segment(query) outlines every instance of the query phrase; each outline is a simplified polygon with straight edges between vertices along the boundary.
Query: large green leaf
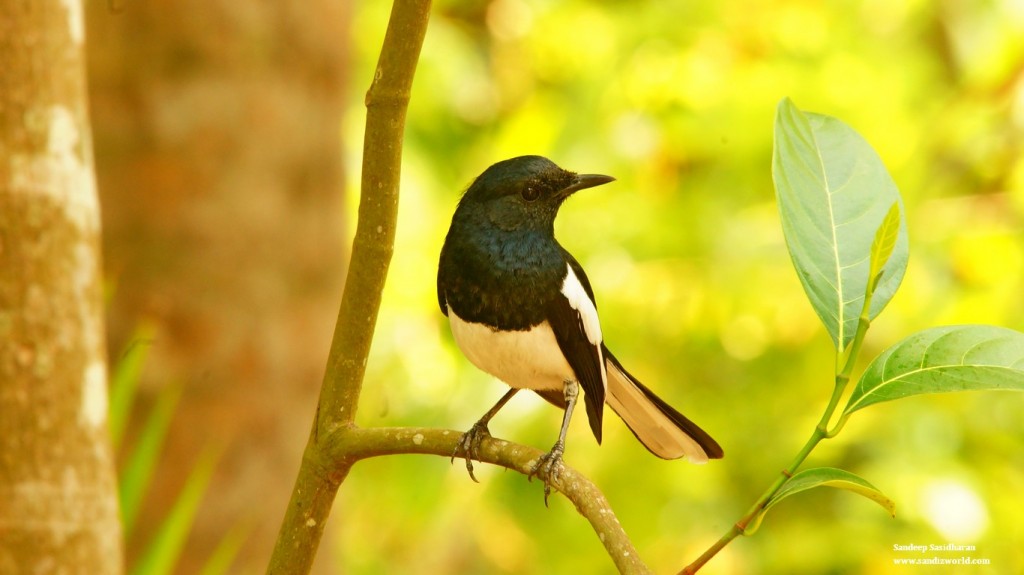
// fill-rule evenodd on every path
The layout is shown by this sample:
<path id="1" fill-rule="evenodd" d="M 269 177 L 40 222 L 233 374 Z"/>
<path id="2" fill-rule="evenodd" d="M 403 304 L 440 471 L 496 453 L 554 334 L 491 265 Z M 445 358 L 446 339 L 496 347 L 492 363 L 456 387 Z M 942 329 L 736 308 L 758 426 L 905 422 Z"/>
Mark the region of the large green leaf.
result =
<path id="1" fill-rule="evenodd" d="M 885 351 L 870 364 L 855 387 L 844 412 L 844 416 L 873 404 L 919 394 L 974 390 L 997 390 L 1001 389 L 1024 391 L 1024 333 L 1000 327 L 980 325 L 966 325 L 931 328 L 910 336 Z"/>
<path id="2" fill-rule="evenodd" d="M 751 535 L 758 529 L 767 511 L 782 500 L 794 494 L 814 488 L 824 486 L 848 490 L 861 495 L 876 502 L 886 510 L 891 516 L 895 516 L 895 503 L 871 484 L 862 478 L 850 472 L 840 469 L 824 467 L 808 469 L 795 474 L 785 483 L 765 505 L 761 511 L 744 530 L 744 534 Z"/>
<path id="3" fill-rule="evenodd" d="M 875 287 L 868 315 L 871 320 L 877 316 L 896 292 L 905 272 L 908 256 L 908 239 L 899 192 L 881 160 L 868 143 L 849 127 L 835 118 L 801 111 L 787 98 L 778 105 L 775 127 L 775 144 L 773 158 L 773 177 L 787 246 L 801 282 L 814 308 L 829 332 L 838 350 L 843 351 L 853 338 L 869 287 Z M 886 256 L 878 274 L 871 275 L 872 253 L 877 257 Z M 887 216 L 892 214 L 894 204 L 898 225 L 894 234 Z M 877 236 L 888 244 L 874 246 Z"/>

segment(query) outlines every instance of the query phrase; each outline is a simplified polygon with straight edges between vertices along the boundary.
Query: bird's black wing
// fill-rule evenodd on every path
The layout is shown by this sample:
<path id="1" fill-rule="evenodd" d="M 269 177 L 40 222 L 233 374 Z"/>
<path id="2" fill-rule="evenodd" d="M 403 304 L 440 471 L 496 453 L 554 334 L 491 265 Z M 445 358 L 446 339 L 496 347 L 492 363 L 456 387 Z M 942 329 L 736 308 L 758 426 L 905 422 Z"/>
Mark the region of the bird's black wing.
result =
<path id="1" fill-rule="evenodd" d="M 583 390 L 588 419 L 596 439 L 600 444 L 602 437 L 602 425 L 606 388 L 606 376 L 600 328 L 588 280 L 579 265 L 572 256 L 565 252 L 568 265 L 566 278 L 560 291 L 546 305 L 546 315 L 560 349 L 566 358 Z"/>

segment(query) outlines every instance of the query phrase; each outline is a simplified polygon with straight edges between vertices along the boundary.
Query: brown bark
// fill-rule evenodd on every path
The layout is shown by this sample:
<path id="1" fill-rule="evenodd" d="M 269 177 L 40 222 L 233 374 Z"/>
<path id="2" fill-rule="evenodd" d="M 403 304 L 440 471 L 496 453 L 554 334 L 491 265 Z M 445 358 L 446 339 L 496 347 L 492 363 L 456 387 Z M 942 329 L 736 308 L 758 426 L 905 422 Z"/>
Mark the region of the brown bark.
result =
<path id="1" fill-rule="evenodd" d="M 0 159 L 0 573 L 69 573 L 114 574 L 122 572 L 122 549 L 113 464 L 107 422 L 107 373 L 100 273 L 100 217 L 93 169 L 84 73 L 84 35 L 81 0 L 42 0 L 35 2 L 5 2 L 0 5 Z"/>
<path id="2" fill-rule="evenodd" d="M 140 381 L 140 416 L 163 386 L 181 383 L 183 390 L 160 464 L 128 546 L 129 563 L 163 519 L 187 474 L 207 443 L 224 449 L 180 564 L 180 573 L 197 572 L 223 535 L 240 522 L 257 526 L 236 565 L 239 570 L 264 568 L 316 403 L 316 393 L 331 335 L 332 309 L 336 308 L 346 260 L 342 183 L 341 123 L 349 1 L 315 0 L 308 2 L 251 2 L 230 0 L 155 2 L 93 2 L 88 4 L 90 97 L 95 131 L 97 173 L 104 210 L 104 248 L 107 276 L 113 288 L 108 331 L 113 350 L 123 349 L 141 321 L 156 328 Z"/>

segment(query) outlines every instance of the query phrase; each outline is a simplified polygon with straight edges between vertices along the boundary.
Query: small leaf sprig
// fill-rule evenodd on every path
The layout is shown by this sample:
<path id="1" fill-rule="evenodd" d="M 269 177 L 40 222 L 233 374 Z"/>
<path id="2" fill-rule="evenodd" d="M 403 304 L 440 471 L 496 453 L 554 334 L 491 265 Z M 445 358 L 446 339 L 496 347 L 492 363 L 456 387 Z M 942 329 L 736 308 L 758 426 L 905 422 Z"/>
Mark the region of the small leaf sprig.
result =
<path id="1" fill-rule="evenodd" d="M 812 305 L 835 345 L 835 377 L 832 395 L 817 425 L 798 454 L 740 520 L 697 559 L 681 571 L 680 575 L 694 574 L 737 536 L 755 533 L 769 510 L 790 496 L 821 486 L 845 489 L 874 501 L 895 517 L 895 503 L 871 483 L 849 471 L 824 466 L 797 471 L 819 442 L 836 436 L 853 413 L 874 404 L 921 394 L 974 390 L 1024 390 L 1024 333 L 1001 327 L 978 325 L 945 326 L 927 329 L 907 337 L 875 358 L 857 381 L 835 423 L 831 424 L 850 382 L 868 328 L 894 296 L 906 271 L 910 251 L 902 197 L 879 156 L 859 134 L 836 118 L 801 111 L 788 98 L 781 101 L 776 112 L 773 177 L 786 244 L 799 279 Z"/>

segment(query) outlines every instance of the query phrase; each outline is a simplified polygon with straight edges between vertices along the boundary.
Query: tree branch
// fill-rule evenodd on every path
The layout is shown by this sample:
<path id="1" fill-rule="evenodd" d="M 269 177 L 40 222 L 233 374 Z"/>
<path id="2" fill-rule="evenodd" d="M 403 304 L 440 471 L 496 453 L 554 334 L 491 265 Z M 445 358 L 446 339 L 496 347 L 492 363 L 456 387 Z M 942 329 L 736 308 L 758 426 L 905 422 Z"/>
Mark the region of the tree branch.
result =
<path id="1" fill-rule="evenodd" d="M 351 427 L 333 435 L 326 450 L 339 465 L 337 471 L 346 473 L 355 461 L 376 456 L 400 454 L 428 454 L 450 457 L 463 432 L 431 428 L 359 428 Z M 563 463 L 558 479 L 551 482 L 551 486 L 566 496 L 591 525 L 620 573 L 627 575 L 651 574 L 650 570 L 643 562 L 603 494 L 588 478 Z M 481 442 L 478 454 L 480 461 L 500 466 L 527 475 L 543 452 L 534 448 L 494 438 L 486 438 Z"/>
<path id="2" fill-rule="evenodd" d="M 451 456 L 462 433 L 448 430 L 420 428 L 358 428 L 354 422 L 371 342 L 393 248 L 396 227 L 402 147 L 406 112 L 416 65 L 429 18 L 430 0 L 395 0 L 374 80 L 366 96 L 367 115 L 359 212 L 350 265 L 315 418 L 286 514 L 268 568 L 267 574 L 304 574 L 309 572 L 337 491 L 356 461 L 375 456 L 412 453 Z M 563 464 L 559 477 L 550 484 L 566 496 L 592 525 L 620 573 L 631 575 L 650 574 L 602 493 L 584 476 Z M 480 444 L 479 459 L 528 475 L 542 451 L 489 437 Z"/>
<path id="3" fill-rule="evenodd" d="M 401 162 L 406 114 L 415 70 L 429 18 L 431 0 L 395 0 L 373 81 L 366 95 L 367 118 L 364 140 L 360 205 L 350 264 L 319 403 L 317 426 L 320 432 L 329 432 L 340 425 L 351 424 L 354 420 L 384 284 L 393 251 L 398 209 Z"/>
<path id="4" fill-rule="evenodd" d="M 393 250 L 398 204 L 405 117 L 415 70 L 429 18 L 431 0 L 395 0 L 372 84 L 366 96 L 367 116 L 364 141 L 360 207 L 348 273 L 313 426 L 289 505 L 268 568 L 268 573 L 289 575 L 309 572 L 338 488 L 352 463 L 329 465 L 320 441 L 332 433 L 353 424 L 384 285 Z"/>

